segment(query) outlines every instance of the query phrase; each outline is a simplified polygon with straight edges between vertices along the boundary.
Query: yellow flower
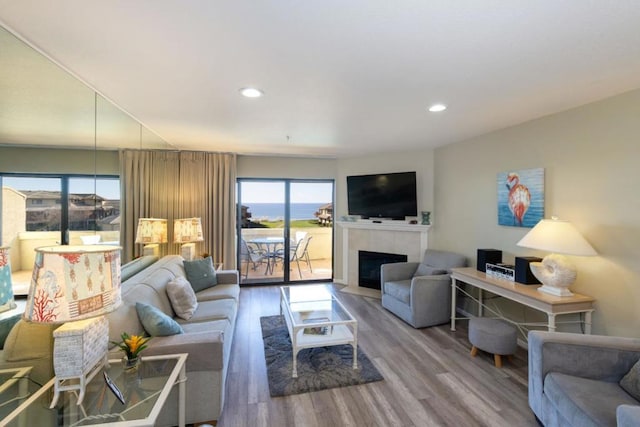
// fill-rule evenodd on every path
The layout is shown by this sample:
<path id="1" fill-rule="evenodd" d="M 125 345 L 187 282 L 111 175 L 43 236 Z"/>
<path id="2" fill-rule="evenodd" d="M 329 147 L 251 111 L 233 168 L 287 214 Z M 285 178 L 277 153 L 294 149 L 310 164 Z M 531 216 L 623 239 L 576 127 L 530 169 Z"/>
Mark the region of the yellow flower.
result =
<path id="1" fill-rule="evenodd" d="M 122 341 L 123 342 L 117 343 L 114 342 L 120 349 L 124 351 L 128 359 L 136 358 L 140 352 L 146 348 L 146 344 L 150 339 L 150 337 L 146 337 L 135 335 L 129 336 L 126 332 L 121 335 Z"/>

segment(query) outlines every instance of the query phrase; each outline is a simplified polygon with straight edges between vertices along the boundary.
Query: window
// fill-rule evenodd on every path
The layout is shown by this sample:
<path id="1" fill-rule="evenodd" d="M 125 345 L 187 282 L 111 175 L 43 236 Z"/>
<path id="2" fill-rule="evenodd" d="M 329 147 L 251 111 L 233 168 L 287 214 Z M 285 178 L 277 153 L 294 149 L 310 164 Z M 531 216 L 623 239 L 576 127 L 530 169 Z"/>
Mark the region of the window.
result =
<path id="1" fill-rule="evenodd" d="M 82 244 L 84 235 L 94 235 L 92 241 L 119 244 L 120 204 L 119 178 L 111 176 L 27 175 L 12 175 L 0 175 L 0 181 L 2 185 L 2 195 L 0 202 L 2 209 L 0 232 L 3 244 L 9 244 L 21 233 L 43 233 L 40 237 L 45 240 L 51 240 L 50 244 Z"/>

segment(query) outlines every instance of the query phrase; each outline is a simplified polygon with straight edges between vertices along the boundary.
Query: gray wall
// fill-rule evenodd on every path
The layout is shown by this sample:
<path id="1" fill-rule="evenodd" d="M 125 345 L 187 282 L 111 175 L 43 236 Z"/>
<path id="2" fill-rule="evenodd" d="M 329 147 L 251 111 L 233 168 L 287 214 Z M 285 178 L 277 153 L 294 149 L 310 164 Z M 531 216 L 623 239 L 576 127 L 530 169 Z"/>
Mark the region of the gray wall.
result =
<path id="1" fill-rule="evenodd" d="M 94 157 L 94 150 L 56 149 L 50 148 L 25 148 L 0 146 L 0 172 L 9 173 L 53 173 L 88 174 L 119 175 L 118 151 L 104 151 L 98 150 Z"/>

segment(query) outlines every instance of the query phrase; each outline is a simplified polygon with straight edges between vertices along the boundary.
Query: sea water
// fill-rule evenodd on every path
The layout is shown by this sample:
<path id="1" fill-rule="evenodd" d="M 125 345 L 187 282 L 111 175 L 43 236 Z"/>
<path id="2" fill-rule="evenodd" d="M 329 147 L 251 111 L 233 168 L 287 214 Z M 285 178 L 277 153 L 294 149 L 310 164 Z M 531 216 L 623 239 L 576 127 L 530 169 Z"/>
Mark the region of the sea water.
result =
<path id="1" fill-rule="evenodd" d="M 255 221 L 260 220 L 267 220 L 272 221 L 281 220 L 284 218 L 285 206 L 283 203 L 253 203 L 249 204 L 243 203 L 244 206 L 248 207 L 248 212 L 251 213 L 251 219 Z M 292 203 L 290 206 L 290 220 L 296 220 L 315 219 L 315 212 L 318 212 L 320 207 L 326 204 L 326 202 L 318 202 L 316 203 Z"/>

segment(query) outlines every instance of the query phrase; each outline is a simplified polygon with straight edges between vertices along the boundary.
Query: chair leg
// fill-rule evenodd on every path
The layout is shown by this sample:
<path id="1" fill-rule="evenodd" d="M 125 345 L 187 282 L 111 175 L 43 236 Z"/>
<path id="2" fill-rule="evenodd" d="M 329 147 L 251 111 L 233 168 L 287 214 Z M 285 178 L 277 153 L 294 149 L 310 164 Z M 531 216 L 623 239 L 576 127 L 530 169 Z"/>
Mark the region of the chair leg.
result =
<path id="1" fill-rule="evenodd" d="M 297 266 L 299 274 L 300 279 L 302 279 L 301 269 L 300 266 L 298 257 L 295 258 L 295 259 Z"/>
<path id="2" fill-rule="evenodd" d="M 478 351 L 477 347 L 473 346 L 472 345 L 471 353 L 470 353 L 472 357 L 476 357 L 477 353 L 478 355 Z"/>
<path id="3" fill-rule="evenodd" d="M 312 273 L 313 273 L 312 267 L 311 265 L 309 256 L 308 252 L 305 252 L 306 257 L 306 262 L 309 268 L 311 274 Z"/>
<path id="4" fill-rule="evenodd" d="M 497 368 L 501 368 L 502 366 L 502 360 L 501 355 L 495 354 L 494 355 L 494 363 Z"/>

